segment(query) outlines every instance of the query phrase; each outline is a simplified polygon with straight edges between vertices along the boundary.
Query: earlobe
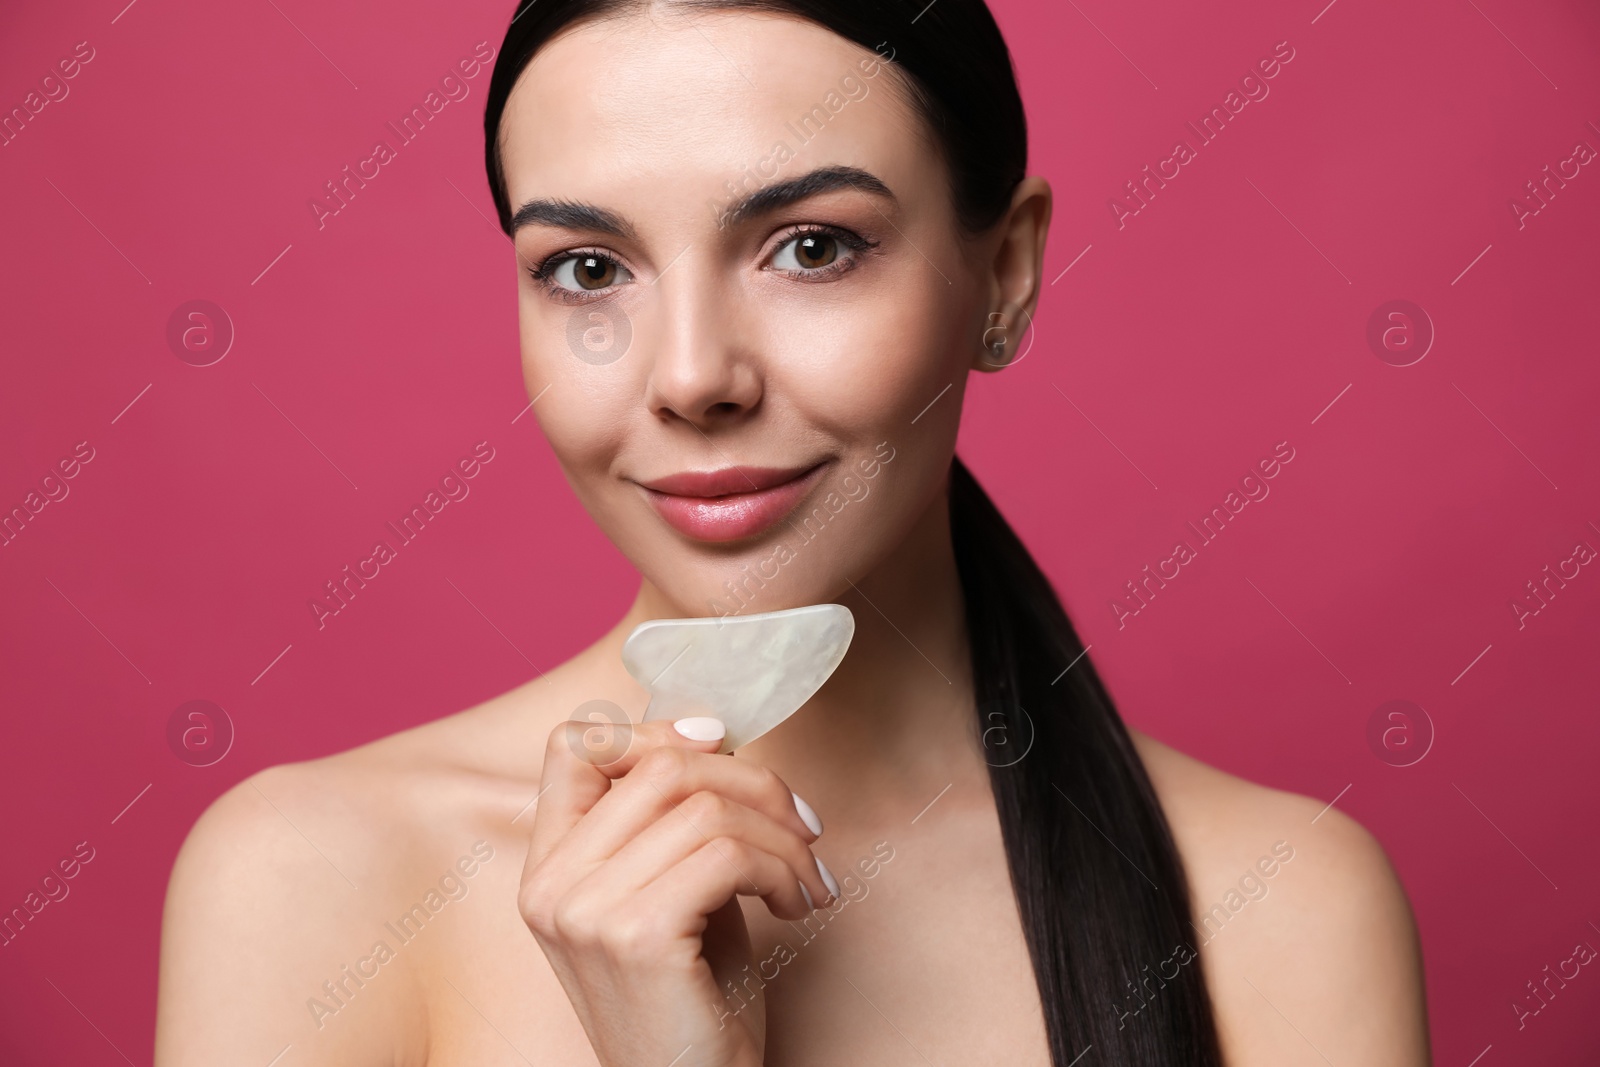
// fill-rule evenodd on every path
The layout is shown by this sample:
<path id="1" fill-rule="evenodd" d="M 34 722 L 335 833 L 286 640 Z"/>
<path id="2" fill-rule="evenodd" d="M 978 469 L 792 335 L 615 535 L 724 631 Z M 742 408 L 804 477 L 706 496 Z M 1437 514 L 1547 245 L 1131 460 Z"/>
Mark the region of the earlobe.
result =
<path id="1" fill-rule="evenodd" d="M 1003 312 L 989 312 L 989 326 L 982 337 L 981 348 L 973 361 L 973 370 L 986 371 L 999 371 L 1021 361 L 1034 346 L 1034 318 L 1025 307 L 1007 304 L 1005 308 L 1015 313 L 1009 317 Z M 1013 329 L 1019 322 L 1026 323 L 1019 331 Z M 1019 332 L 1019 336 L 1010 335 Z"/>
<path id="2" fill-rule="evenodd" d="M 996 371 L 1004 367 L 1008 361 L 1007 326 L 1003 312 L 989 312 L 988 319 L 989 325 L 982 334 L 979 353 L 974 360 L 973 368 L 987 372 Z"/>

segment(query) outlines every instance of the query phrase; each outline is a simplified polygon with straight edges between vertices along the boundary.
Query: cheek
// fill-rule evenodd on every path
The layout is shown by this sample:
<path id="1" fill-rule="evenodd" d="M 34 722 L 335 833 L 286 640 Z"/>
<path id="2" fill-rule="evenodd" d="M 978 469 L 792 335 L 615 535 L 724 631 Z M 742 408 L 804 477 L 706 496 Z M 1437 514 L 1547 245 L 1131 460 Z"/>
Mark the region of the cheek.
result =
<path id="1" fill-rule="evenodd" d="M 519 289 L 519 339 L 521 364 L 525 386 L 530 400 L 549 384 L 554 370 L 552 336 L 546 313 L 534 305 L 532 299 L 523 289 Z M 527 281 L 520 281 L 519 286 L 526 288 Z"/>
<path id="2" fill-rule="evenodd" d="M 605 473 L 624 440 L 629 417 L 635 418 L 642 389 L 636 339 L 616 327 L 619 312 L 596 306 L 529 306 L 541 298 L 523 295 L 519 326 L 523 377 L 532 417 L 536 418 L 559 461 L 572 475 Z M 628 349 L 606 345 L 620 340 L 628 343 Z"/>
<path id="3" fill-rule="evenodd" d="M 875 444 L 887 437 L 897 441 L 944 416 L 957 420 L 959 405 L 944 403 L 959 393 L 966 366 L 954 340 L 959 334 L 951 302 L 939 303 L 940 293 L 925 293 L 906 286 L 884 294 L 881 299 L 859 300 L 820 315 L 813 311 L 800 323 L 787 323 L 775 333 L 771 375 L 783 377 L 780 387 L 815 425 L 847 441 Z M 924 414 L 924 408 L 950 384 L 956 386 Z"/>
<path id="4" fill-rule="evenodd" d="M 575 489 L 584 496 L 585 483 L 608 475 L 614 459 L 622 450 L 627 437 L 628 419 L 626 386 L 621 381 L 606 381 L 604 374 L 568 374 L 549 377 L 536 370 L 529 382 L 529 398 L 539 397 L 531 410 L 557 459 L 573 480 Z"/>
<path id="5" fill-rule="evenodd" d="M 845 464 L 828 485 L 845 496 L 840 479 L 853 471 L 860 479 L 859 460 L 893 452 L 872 479 L 863 481 L 867 495 L 840 511 L 838 533 L 806 548 L 806 560 L 789 569 L 800 580 L 825 580 L 831 575 L 873 565 L 904 538 L 942 486 L 957 436 L 970 358 L 960 345 L 965 311 L 937 275 L 934 284 L 908 279 L 885 289 L 879 297 L 856 300 L 820 314 L 814 309 L 770 337 L 782 337 L 769 362 L 768 387 L 796 410 L 800 422 L 839 443 L 845 451 Z M 832 596 L 834 591 L 824 588 L 813 595 Z"/>

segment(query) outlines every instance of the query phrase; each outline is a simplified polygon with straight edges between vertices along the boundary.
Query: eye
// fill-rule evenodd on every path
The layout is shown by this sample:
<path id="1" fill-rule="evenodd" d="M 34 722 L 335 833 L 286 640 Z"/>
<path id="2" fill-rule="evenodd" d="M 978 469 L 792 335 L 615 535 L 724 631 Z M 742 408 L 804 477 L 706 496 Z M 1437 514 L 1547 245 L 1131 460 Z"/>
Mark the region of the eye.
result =
<path id="1" fill-rule="evenodd" d="M 788 237 L 773 256 L 773 266 L 780 270 L 803 276 L 830 276 L 851 269 L 857 265 L 859 253 L 869 250 L 877 244 L 847 231 L 813 226 L 798 230 Z"/>
<path id="2" fill-rule="evenodd" d="M 585 294 L 591 294 L 617 287 L 618 282 L 631 280 L 631 273 L 613 258 L 596 251 L 578 251 L 559 254 L 529 271 L 534 280 L 547 290 L 560 290 L 554 294 L 564 300 L 583 299 Z"/>
<path id="3" fill-rule="evenodd" d="M 828 266 L 838 258 L 840 241 L 832 235 L 818 230 L 797 235 L 784 243 L 774 258 L 774 263 L 782 269 L 799 270 L 809 270 Z M 792 260 L 793 266 L 781 261 Z"/>

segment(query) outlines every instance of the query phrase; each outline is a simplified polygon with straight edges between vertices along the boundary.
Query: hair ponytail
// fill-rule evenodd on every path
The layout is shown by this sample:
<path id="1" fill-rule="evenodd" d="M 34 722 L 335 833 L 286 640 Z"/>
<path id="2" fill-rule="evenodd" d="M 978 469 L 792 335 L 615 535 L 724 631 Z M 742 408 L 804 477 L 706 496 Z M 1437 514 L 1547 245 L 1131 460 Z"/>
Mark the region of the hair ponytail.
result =
<path id="1" fill-rule="evenodd" d="M 1187 884 L 1173 840 L 1138 755 L 1049 582 L 958 456 L 952 461 L 949 495 L 953 545 L 964 596 L 978 718 L 1017 904 L 1043 1004 L 1053 1064 L 1064 1067 L 1093 1045 L 1096 1063 L 1221 1065 L 1212 1013 L 1192 938 Z"/>
<path id="2" fill-rule="evenodd" d="M 1071 1066 L 1093 1045 L 1091 1064 L 1136 1067 L 1170 1063 L 1214 1067 L 1221 1063 L 1209 998 L 1190 937 L 1188 889 L 1177 851 L 1139 757 L 1049 583 L 958 457 L 950 473 L 951 525 L 970 638 L 979 730 L 990 753 L 991 781 L 1021 924 L 1031 957 L 1055 1067 Z M 958 223 L 966 233 L 982 233 L 1002 217 L 1027 164 L 1027 125 L 1006 44 L 982 0 L 675 0 L 670 6 L 718 11 L 761 10 L 809 20 L 875 53 L 902 83 L 940 148 Z M 650 6 L 650 0 L 521 0 L 507 30 L 487 89 L 484 119 L 486 173 L 501 226 L 509 235 L 512 214 L 498 152 L 500 118 L 517 77 L 540 47 L 571 24 L 622 16 Z"/>

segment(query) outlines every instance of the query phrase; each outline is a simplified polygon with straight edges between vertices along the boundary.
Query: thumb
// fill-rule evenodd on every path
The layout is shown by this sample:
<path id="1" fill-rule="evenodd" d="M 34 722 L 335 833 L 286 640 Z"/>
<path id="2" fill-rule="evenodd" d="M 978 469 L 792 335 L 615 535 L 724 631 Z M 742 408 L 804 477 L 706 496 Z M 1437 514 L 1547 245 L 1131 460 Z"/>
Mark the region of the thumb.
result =
<path id="1" fill-rule="evenodd" d="M 726 736 L 726 725 L 721 719 L 709 716 L 693 716 L 677 719 L 672 724 L 672 732 L 677 735 L 676 743 L 699 750 L 716 752 Z"/>

